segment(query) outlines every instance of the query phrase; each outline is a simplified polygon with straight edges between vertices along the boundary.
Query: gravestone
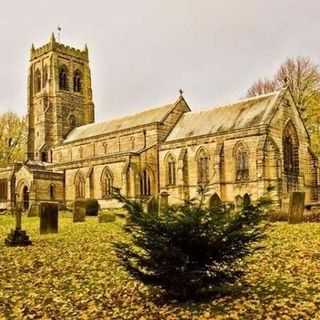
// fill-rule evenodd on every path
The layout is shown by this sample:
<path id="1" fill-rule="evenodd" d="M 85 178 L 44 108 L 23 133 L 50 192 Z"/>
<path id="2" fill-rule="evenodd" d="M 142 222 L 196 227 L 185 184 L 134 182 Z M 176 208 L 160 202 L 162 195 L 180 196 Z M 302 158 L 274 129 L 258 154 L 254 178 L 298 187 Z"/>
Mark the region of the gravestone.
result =
<path id="1" fill-rule="evenodd" d="M 214 193 L 211 197 L 209 201 L 209 206 L 212 210 L 212 208 L 217 208 L 221 207 L 223 203 L 222 202 L 218 194 L 216 193 Z"/>
<path id="2" fill-rule="evenodd" d="M 58 204 L 54 203 L 49 203 L 45 202 L 47 203 L 41 203 L 40 206 L 40 234 L 57 233 L 58 233 Z"/>
<path id="3" fill-rule="evenodd" d="M 288 219 L 289 223 L 293 224 L 294 223 L 299 223 L 303 222 L 303 215 L 305 203 L 305 193 L 303 192 L 292 192 L 291 194 L 290 192 L 289 202 L 288 215 Z"/>
<path id="4" fill-rule="evenodd" d="M 169 195 L 168 193 L 164 191 L 165 192 L 161 192 L 160 197 L 160 207 L 161 209 L 165 209 L 167 208 L 169 204 L 168 201 Z"/>
<path id="5" fill-rule="evenodd" d="M 12 210 L 12 212 L 16 218 L 16 228 L 10 232 L 5 240 L 5 244 L 8 246 L 27 246 L 32 244 L 32 242 L 26 232 L 26 231 L 22 230 L 22 209 L 18 207 Z"/>
<path id="6" fill-rule="evenodd" d="M 158 213 L 159 208 L 158 205 L 159 205 L 158 203 L 158 199 L 154 196 L 153 196 L 148 200 L 147 205 L 147 209 L 148 213 Z"/>
<path id="7" fill-rule="evenodd" d="M 245 208 L 249 206 L 250 206 L 251 202 L 251 201 L 250 197 L 248 193 L 246 193 L 243 198 L 243 207 Z"/>
<path id="8" fill-rule="evenodd" d="M 288 193 L 284 194 L 283 195 L 281 201 L 280 211 L 281 215 L 283 218 L 283 220 L 288 221 L 289 210 L 290 194 Z"/>
<path id="9" fill-rule="evenodd" d="M 240 208 L 242 207 L 243 203 L 243 198 L 239 195 L 238 194 L 235 198 L 235 207 L 239 209 Z"/>
<path id="10" fill-rule="evenodd" d="M 85 221 L 86 213 L 86 208 L 82 206 L 80 202 L 75 201 L 74 203 L 73 212 L 73 222 L 83 222 Z"/>
<path id="11" fill-rule="evenodd" d="M 40 215 L 40 208 L 38 204 L 31 204 L 27 212 L 27 216 L 30 217 L 39 217 Z"/>

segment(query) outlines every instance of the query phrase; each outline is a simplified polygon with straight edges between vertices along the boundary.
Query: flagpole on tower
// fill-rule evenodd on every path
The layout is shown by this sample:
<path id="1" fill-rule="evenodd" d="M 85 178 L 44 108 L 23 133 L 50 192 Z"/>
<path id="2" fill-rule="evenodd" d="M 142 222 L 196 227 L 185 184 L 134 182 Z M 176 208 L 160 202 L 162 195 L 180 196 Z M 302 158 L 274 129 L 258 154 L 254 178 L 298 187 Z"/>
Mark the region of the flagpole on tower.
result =
<path id="1" fill-rule="evenodd" d="M 61 29 L 60 25 L 59 24 L 57 28 L 58 32 L 57 36 L 59 37 L 57 37 L 58 39 L 59 44 L 61 40 L 61 33 L 62 27 Z"/>

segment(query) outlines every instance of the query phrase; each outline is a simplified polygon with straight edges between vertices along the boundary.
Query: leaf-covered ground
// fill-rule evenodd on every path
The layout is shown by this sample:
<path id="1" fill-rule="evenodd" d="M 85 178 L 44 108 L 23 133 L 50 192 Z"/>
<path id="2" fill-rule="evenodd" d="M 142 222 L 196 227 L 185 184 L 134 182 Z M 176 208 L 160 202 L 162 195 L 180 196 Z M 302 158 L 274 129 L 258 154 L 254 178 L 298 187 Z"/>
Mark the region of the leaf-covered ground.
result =
<path id="1" fill-rule="evenodd" d="M 24 218 L 23 225 L 33 239 L 33 245 L 25 248 L 7 248 L 3 241 L 13 225 L 13 217 L 0 215 L 0 319 L 160 319 L 320 319 L 320 224 L 312 224 L 290 225 L 283 223 L 272 224 L 267 233 L 267 238 L 264 242 L 265 247 L 246 260 L 248 272 L 233 288 L 224 295 L 202 304 L 190 303 L 180 305 L 173 303 L 161 303 L 156 294 L 127 276 L 126 272 L 119 266 L 112 249 L 111 242 L 124 236 L 119 222 L 108 224 L 99 224 L 94 216 L 83 223 L 73 224 L 70 216 L 64 215 L 60 219 L 59 235 L 39 235 L 39 223 L 37 218 Z"/>

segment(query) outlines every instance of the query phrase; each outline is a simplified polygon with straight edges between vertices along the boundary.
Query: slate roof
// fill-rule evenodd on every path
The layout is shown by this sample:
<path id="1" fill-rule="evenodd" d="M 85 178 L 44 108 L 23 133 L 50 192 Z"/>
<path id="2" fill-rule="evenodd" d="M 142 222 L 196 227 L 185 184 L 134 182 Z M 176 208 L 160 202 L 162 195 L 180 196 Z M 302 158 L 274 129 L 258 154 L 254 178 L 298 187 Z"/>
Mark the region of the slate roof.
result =
<path id="1" fill-rule="evenodd" d="M 189 112 L 184 114 L 166 139 L 166 141 L 170 141 L 211 134 L 216 134 L 235 130 L 248 128 L 265 124 L 270 120 L 277 105 L 278 99 L 283 91 L 283 90 L 243 100 L 224 106 L 212 108 L 208 110 L 197 112 Z"/>
<path id="2" fill-rule="evenodd" d="M 147 110 L 142 112 L 108 121 L 97 123 L 90 124 L 78 127 L 72 130 L 68 135 L 64 141 L 64 143 L 74 142 L 75 141 L 92 137 L 110 133 L 131 128 L 163 121 L 167 115 L 175 106 L 177 102 L 163 106 Z"/>

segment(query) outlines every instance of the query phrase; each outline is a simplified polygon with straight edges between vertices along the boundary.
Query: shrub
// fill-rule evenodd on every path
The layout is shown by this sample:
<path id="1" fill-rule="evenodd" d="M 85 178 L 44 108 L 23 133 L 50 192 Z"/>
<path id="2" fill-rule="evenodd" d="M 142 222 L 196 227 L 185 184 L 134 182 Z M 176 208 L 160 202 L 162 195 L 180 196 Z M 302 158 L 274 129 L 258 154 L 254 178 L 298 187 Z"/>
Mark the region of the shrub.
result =
<path id="1" fill-rule="evenodd" d="M 114 222 L 116 219 L 116 217 L 114 213 L 106 211 L 102 211 L 104 212 L 100 212 L 98 218 L 99 223 L 105 223 Z"/>
<path id="2" fill-rule="evenodd" d="M 306 210 L 305 209 L 303 218 L 305 222 L 320 222 L 320 209 L 318 208 L 311 208 L 313 209 Z"/>
<path id="3" fill-rule="evenodd" d="M 263 230 L 260 224 L 263 214 L 264 199 L 260 201 L 255 205 L 248 203 L 236 214 L 230 214 L 229 210 L 222 207 L 207 209 L 202 206 L 203 200 L 198 204 L 194 202 L 164 209 L 159 216 L 156 212 L 145 212 L 139 202 L 130 201 L 118 194 L 114 196 L 123 203 L 129 214 L 129 219 L 125 228 L 131 233 L 133 245 L 126 243 L 114 243 L 115 249 L 120 260 L 132 276 L 145 283 L 157 286 L 165 290 L 168 295 L 179 300 L 184 300 L 210 294 L 227 282 L 232 282 L 240 276 L 243 270 L 241 259 L 251 253 L 256 248 L 251 244 L 263 236 Z"/>
<path id="4" fill-rule="evenodd" d="M 267 217 L 269 221 L 274 222 L 284 222 L 284 221 L 288 222 L 288 213 L 285 212 L 278 208 L 279 209 L 271 209 L 268 213 Z"/>
<path id="5" fill-rule="evenodd" d="M 84 208 L 86 212 L 86 215 L 91 216 L 97 216 L 99 211 L 99 204 L 97 200 L 93 199 L 79 199 L 74 202 L 74 207 L 79 208 Z"/>

